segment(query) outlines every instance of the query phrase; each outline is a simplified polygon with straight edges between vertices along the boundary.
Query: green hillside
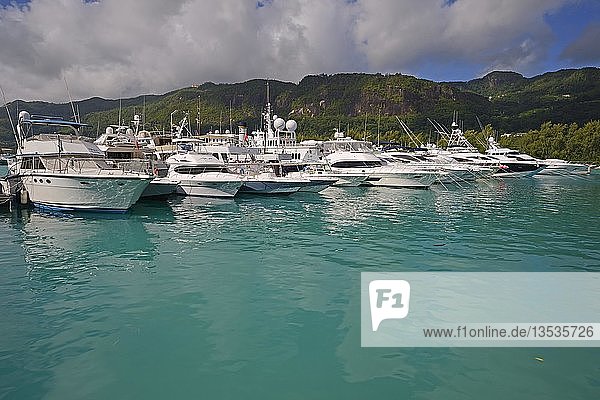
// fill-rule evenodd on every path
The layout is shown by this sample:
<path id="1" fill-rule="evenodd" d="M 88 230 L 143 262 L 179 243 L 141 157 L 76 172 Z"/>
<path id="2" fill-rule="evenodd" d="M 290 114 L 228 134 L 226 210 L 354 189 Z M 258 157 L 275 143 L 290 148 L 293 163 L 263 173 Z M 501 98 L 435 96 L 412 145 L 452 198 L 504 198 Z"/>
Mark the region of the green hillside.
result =
<path id="1" fill-rule="evenodd" d="M 307 76 L 297 84 L 270 80 L 271 102 L 277 115 L 298 120 L 300 137 L 330 137 L 333 129 L 339 125 L 358 136 L 366 135 L 374 141 L 379 130 L 381 140 L 400 140 L 401 132 L 395 116 L 404 119 L 412 129 L 430 140 L 432 129 L 426 118 L 435 119 L 446 124 L 451 122 L 453 111 L 457 111 L 467 130 L 478 128 L 476 117 L 500 132 L 521 132 L 538 128 L 545 122 L 582 124 L 600 117 L 600 68 L 584 68 L 575 70 L 563 70 L 528 78 L 513 72 L 493 72 L 482 78 L 464 82 L 435 82 L 400 74 L 361 74 L 357 73 Z M 146 129 L 169 129 L 169 115 L 175 110 L 174 118 L 177 122 L 187 111 L 194 130 L 200 122 L 200 131 L 229 127 L 230 106 L 233 121 L 245 120 L 252 129 L 258 125 L 261 111 L 266 101 L 265 80 L 251 80 L 243 83 L 229 84 L 206 83 L 196 87 L 183 88 L 161 95 L 148 95 L 122 100 L 122 120 L 126 123 L 145 109 Z M 108 125 L 118 123 L 119 101 L 91 98 L 76 103 L 83 121 L 92 125 L 87 134 L 94 136 Z M 35 114 L 68 116 L 72 114 L 70 104 L 58 104 L 19 101 L 18 107 Z M 0 119 L 0 142 L 10 142 L 10 128 L 6 116 Z M 18 102 L 8 105 L 15 115 Z"/>

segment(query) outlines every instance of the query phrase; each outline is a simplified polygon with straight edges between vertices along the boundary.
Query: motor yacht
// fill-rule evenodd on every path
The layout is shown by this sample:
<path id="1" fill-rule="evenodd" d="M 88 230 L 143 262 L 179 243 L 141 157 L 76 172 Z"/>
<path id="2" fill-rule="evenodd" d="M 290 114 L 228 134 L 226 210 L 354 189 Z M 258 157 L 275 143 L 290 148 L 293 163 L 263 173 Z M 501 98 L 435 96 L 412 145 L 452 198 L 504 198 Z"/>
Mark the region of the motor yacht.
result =
<path id="1" fill-rule="evenodd" d="M 417 163 L 410 163 L 403 165 L 391 164 L 376 156 L 373 151 L 371 144 L 365 141 L 354 140 L 350 137 L 346 137 L 343 132 L 335 132 L 334 140 L 323 142 L 323 151 L 327 162 L 334 173 L 341 174 L 368 175 L 367 179 L 361 182 L 361 185 L 370 186 L 380 186 L 396 188 L 429 188 L 438 178 L 441 172 L 423 168 Z"/>
<path id="2" fill-rule="evenodd" d="M 536 175 L 546 168 L 546 164 L 531 156 L 512 149 L 502 147 L 495 141 L 493 137 L 488 138 L 488 148 L 485 154 L 499 161 L 500 165 L 499 170 L 493 175 L 500 177 L 527 177 Z"/>
<path id="3" fill-rule="evenodd" d="M 592 166 L 586 164 L 567 161 L 560 159 L 545 159 L 540 161 L 546 164 L 546 168 L 540 172 L 535 176 L 560 176 L 579 175 L 577 176 L 585 175 L 589 175 L 592 170 Z"/>
<path id="4" fill-rule="evenodd" d="M 303 188 L 311 185 L 311 181 L 302 177 L 292 177 L 284 176 L 281 164 L 273 163 L 274 164 L 260 162 L 262 163 L 242 164 L 230 164 L 230 167 L 234 167 L 243 177 L 243 183 L 240 193 L 263 195 L 289 195 L 298 192 Z"/>
<path id="5" fill-rule="evenodd" d="M 177 193 L 190 196 L 213 197 L 221 197 L 225 198 L 234 197 L 242 186 L 243 181 L 240 175 L 235 173 L 228 169 L 226 165 L 210 154 L 197 153 L 192 151 L 188 151 L 179 153 L 167 158 L 166 162 L 169 166 L 169 171 L 167 177 L 170 181 L 178 182 Z"/>
<path id="6" fill-rule="evenodd" d="M 25 192 L 26 196 L 35 206 L 65 210 L 85 210 L 119 212 L 124 212 L 136 202 L 149 183 L 152 177 L 143 171 L 126 170 L 106 159 L 104 153 L 94 143 L 84 140 L 80 135 L 80 129 L 86 125 L 76 121 L 68 121 L 57 117 L 31 116 L 27 111 L 20 111 L 15 135 L 17 150 L 15 161 L 9 168 L 9 179 L 11 183 L 21 185 L 20 190 Z M 53 132 L 34 135 L 34 127 Z M 69 129 L 72 134 L 55 133 L 58 129 Z"/>
<path id="7" fill-rule="evenodd" d="M 337 183 L 339 179 L 331 176 L 320 175 L 316 172 L 321 165 L 322 164 L 288 163 L 284 163 L 281 168 L 286 177 L 303 180 L 307 180 L 311 183 L 303 185 L 299 190 L 299 192 L 310 192 L 317 193 L 322 191 Z"/>

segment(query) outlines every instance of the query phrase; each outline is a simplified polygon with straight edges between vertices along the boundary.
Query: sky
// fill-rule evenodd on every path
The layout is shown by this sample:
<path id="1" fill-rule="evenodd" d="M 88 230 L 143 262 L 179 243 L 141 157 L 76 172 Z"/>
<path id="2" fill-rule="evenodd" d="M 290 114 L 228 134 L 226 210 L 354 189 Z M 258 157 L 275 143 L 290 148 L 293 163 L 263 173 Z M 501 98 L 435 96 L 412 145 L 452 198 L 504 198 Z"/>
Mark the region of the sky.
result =
<path id="1" fill-rule="evenodd" d="M 511 70 L 530 76 L 560 69 L 600 65 L 600 0 L 211 0 L 0 0 L 0 84 L 9 101 L 15 99 L 68 102 L 65 78 L 74 99 L 94 97 L 117 98 L 163 92 L 206 82 L 241 82 L 257 77 L 295 82 L 310 74 L 348 72 L 401 73 L 438 81 L 470 80 L 495 70 Z"/>

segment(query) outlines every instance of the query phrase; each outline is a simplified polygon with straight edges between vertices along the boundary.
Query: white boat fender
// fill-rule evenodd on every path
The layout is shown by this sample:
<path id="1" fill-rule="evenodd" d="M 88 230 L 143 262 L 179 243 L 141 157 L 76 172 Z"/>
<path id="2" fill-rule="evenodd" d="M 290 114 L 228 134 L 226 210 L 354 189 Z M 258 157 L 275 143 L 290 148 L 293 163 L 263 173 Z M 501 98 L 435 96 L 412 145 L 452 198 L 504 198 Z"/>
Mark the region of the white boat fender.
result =
<path id="1" fill-rule="evenodd" d="M 20 192 L 20 197 L 19 195 L 20 201 L 21 205 L 25 205 L 29 202 L 29 198 L 28 193 L 26 189 L 22 189 Z"/>

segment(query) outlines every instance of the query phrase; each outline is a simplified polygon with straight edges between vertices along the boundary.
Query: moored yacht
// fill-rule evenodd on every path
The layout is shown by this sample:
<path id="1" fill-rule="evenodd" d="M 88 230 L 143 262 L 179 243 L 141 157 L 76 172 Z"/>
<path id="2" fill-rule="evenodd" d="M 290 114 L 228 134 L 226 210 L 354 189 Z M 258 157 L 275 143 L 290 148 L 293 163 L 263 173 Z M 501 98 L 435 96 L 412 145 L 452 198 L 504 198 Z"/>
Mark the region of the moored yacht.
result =
<path id="1" fill-rule="evenodd" d="M 402 165 L 390 164 L 375 155 L 369 142 L 352 139 L 344 136 L 343 132 L 336 132 L 335 140 L 323 142 L 323 149 L 325 157 L 333 172 L 339 174 L 369 175 L 361 184 L 367 186 L 380 186 L 396 188 L 419 188 L 424 189 L 429 188 L 438 178 L 441 172 L 424 169 L 417 163 Z"/>
<path id="2" fill-rule="evenodd" d="M 262 195 L 289 195 L 298 192 L 304 187 L 311 186 L 311 181 L 302 177 L 289 177 L 283 175 L 281 164 L 259 163 L 254 164 L 236 165 L 238 171 L 243 177 L 243 185 L 240 191 L 242 193 L 246 193 Z"/>
<path id="3" fill-rule="evenodd" d="M 592 169 L 591 165 L 586 164 L 567 161 L 560 159 L 547 159 L 541 160 L 546 166 L 537 176 L 557 176 L 580 175 L 589 175 Z"/>
<path id="4" fill-rule="evenodd" d="M 222 197 L 227 198 L 235 196 L 241 187 L 243 182 L 240 175 L 231 172 L 226 165 L 210 154 L 205 154 L 188 151 L 189 152 L 181 152 L 170 157 L 166 161 L 169 166 L 169 170 L 167 178 L 172 181 L 178 182 L 177 193 L 190 196 L 213 197 Z"/>
<path id="5" fill-rule="evenodd" d="M 500 164 L 500 169 L 493 175 L 500 177 L 527 177 L 536 175 L 546 168 L 546 164 L 535 158 L 528 155 L 512 149 L 500 147 L 491 136 L 488 140 L 488 148 L 485 153 L 497 160 Z"/>
<path id="6" fill-rule="evenodd" d="M 18 117 L 18 123 L 16 132 L 17 152 L 15 163 L 10 167 L 10 180 L 22 186 L 30 200 L 35 206 L 68 210 L 84 210 L 124 212 L 136 202 L 152 178 L 146 173 L 126 170 L 104 158 L 104 154 L 95 144 L 83 140 L 79 135 L 79 129 L 87 125 L 78 122 L 68 121 L 54 117 L 31 116 L 25 111 L 21 111 Z M 72 135 L 56 133 L 45 133 L 34 135 L 33 126 L 55 129 L 71 129 Z"/>
<path id="7" fill-rule="evenodd" d="M 317 193 L 322 191 L 337 183 L 340 179 L 330 176 L 319 175 L 313 167 L 313 166 L 320 167 L 322 164 L 313 164 L 313 165 L 301 163 L 287 163 L 281 165 L 285 176 L 296 179 L 307 180 L 310 182 L 299 189 L 300 192 L 310 192 Z"/>

